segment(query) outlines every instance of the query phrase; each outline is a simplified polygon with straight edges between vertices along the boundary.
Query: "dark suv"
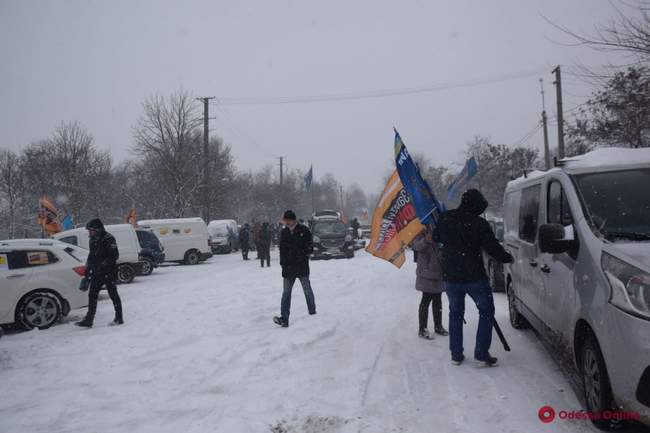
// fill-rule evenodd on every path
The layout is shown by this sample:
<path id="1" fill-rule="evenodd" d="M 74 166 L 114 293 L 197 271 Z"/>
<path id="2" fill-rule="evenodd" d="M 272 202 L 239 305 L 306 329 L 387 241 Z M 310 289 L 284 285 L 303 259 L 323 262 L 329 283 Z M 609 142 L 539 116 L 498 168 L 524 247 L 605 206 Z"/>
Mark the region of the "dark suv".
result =
<path id="1" fill-rule="evenodd" d="M 165 258 L 164 247 L 160 242 L 157 236 L 152 231 L 140 229 L 137 229 L 136 232 L 141 249 L 140 254 L 141 265 L 140 274 L 143 275 L 150 275 L 153 271 L 155 267 L 164 262 Z"/>
<path id="2" fill-rule="evenodd" d="M 313 247 L 312 259 L 326 259 L 338 257 L 345 257 L 350 258 L 354 257 L 354 242 L 352 237 L 348 232 L 346 225 L 337 218 L 319 218 L 314 221 L 312 226 L 313 242 Z"/>

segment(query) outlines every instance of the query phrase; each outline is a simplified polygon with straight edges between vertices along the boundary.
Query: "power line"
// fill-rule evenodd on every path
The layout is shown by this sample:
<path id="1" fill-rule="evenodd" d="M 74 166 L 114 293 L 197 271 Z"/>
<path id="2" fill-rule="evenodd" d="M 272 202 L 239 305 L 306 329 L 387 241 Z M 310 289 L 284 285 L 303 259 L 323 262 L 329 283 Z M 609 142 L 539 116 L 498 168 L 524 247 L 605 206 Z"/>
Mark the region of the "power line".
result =
<path id="1" fill-rule="evenodd" d="M 500 75 L 482 79 L 459 81 L 412 88 L 379 90 L 344 94 L 317 95 L 305 96 L 256 97 L 226 98 L 220 98 L 220 105 L 271 105 L 305 103 L 326 102 L 369 99 L 408 95 L 471 87 L 515 80 L 535 76 L 547 69 L 545 68 L 537 68 L 533 70 L 528 70 L 516 73 Z"/>

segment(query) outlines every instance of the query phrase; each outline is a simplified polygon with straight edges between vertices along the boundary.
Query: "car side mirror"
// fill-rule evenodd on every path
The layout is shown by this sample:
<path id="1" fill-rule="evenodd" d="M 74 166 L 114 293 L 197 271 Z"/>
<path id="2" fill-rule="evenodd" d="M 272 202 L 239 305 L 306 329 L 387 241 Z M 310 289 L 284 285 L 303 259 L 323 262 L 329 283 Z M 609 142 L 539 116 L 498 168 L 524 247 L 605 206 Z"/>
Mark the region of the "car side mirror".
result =
<path id="1" fill-rule="evenodd" d="M 559 254 L 567 252 L 572 248 L 574 242 L 573 239 L 573 230 L 568 231 L 560 224 L 544 224 L 539 227 L 539 242 L 540 250 L 544 253 L 555 254 Z"/>

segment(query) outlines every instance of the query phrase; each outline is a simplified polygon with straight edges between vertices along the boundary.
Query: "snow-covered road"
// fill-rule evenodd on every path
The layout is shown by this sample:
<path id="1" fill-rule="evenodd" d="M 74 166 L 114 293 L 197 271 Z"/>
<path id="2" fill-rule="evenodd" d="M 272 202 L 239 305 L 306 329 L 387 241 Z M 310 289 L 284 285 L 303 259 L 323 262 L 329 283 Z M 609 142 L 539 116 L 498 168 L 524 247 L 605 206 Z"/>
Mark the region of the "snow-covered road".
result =
<path id="1" fill-rule="evenodd" d="M 319 314 L 309 317 L 299 284 L 294 288 L 291 328 L 278 328 L 270 319 L 279 312 L 281 289 L 280 271 L 274 251 L 272 267 L 261 269 L 257 261 L 243 262 L 239 255 L 218 256 L 196 267 L 171 266 L 156 270 L 152 276 L 138 278 L 134 284 L 119 287 L 125 310 L 125 326 L 107 327 L 113 313 L 110 301 L 103 294 L 94 328 L 88 331 L 71 325 L 85 310 L 73 311 L 65 323 L 46 330 L 10 334 L 0 340 L 0 431 L 9 433 L 108 432 L 180 433 L 185 432 L 473 432 L 596 432 L 588 422 L 559 420 L 544 425 L 538 418 L 539 407 L 549 404 L 558 411 L 582 408 L 565 378 L 532 332 L 514 331 L 508 324 L 505 296 L 496 293 L 497 317 L 514 351 L 505 353 L 495 335 L 492 353 L 501 360 L 498 368 L 480 368 L 469 362 L 457 368 L 449 364 L 448 339 L 441 336 L 430 342 L 417 338 L 417 309 L 420 294 L 413 289 L 415 280 L 412 259 L 401 271 L 362 252 L 352 260 L 312 262 L 312 280 Z M 470 300 L 467 304 L 466 355 L 472 355 L 477 313 Z"/>

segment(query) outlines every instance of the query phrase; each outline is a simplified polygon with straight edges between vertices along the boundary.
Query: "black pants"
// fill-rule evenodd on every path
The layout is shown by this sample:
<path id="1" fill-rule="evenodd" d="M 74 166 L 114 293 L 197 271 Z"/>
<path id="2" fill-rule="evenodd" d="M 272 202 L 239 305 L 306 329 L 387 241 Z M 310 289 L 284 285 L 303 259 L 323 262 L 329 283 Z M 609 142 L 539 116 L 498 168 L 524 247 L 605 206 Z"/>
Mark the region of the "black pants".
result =
<path id="1" fill-rule="evenodd" d="M 259 247 L 259 251 L 258 253 L 262 268 L 263 267 L 265 262 L 270 268 L 270 245 L 266 245 L 260 244 Z"/>
<path id="2" fill-rule="evenodd" d="M 242 256 L 244 260 L 248 260 L 248 255 L 249 251 L 248 246 L 241 245 Z"/>
<path id="3" fill-rule="evenodd" d="M 117 288 L 112 278 L 108 278 L 106 279 L 99 279 L 96 281 L 91 281 L 89 289 L 89 296 L 88 309 L 85 320 L 91 323 L 93 322 L 96 312 L 99 293 L 102 288 L 106 288 L 114 306 L 115 312 L 115 320 L 123 320 L 121 300 L 118 293 Z"/>
<path id="4" fill-rule="evenodd" d="M 419 307 L 419 326 L 420 330 L 426 329 L 428 324 L 428 309 L 430 303 L 434 321 L 434 326 L 438 327 L 442 326 L 442 310 L 441 293 L 430 293 L 422 292 L 422 298 Z"/>

